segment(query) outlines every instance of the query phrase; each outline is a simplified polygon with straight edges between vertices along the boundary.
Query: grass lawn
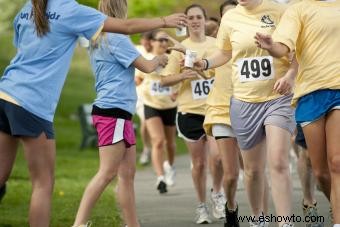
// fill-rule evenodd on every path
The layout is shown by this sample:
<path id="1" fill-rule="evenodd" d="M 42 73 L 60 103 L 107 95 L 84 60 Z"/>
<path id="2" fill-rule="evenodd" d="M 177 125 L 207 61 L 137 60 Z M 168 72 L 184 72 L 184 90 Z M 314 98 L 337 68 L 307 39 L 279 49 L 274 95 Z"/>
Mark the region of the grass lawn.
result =
<path id="1" fill-rule="evenodd" d="M 86 185 L 95 172 L 98 166 L 98 156 L 96 148 L 80 151 L 79 148 L 81 137 L 80 126 L 76 116 L 78 106 L 83 103 L 88 103 L 92 102 L 95 96 L 93 85 L 93 78 L 90 68 L 86 51 L 77 48 L 72 64 L 62 95 L 55 118 L 55 124 L 57 147 L 56 176 L 56 181 L 53 199 L 52 221 L 51 226 L 56 227 L 64 227 L 72 225 L 83 191 Z M 31 189 L 26 163 L 24 159 L 22 150 L 20 149 L 11 177 L 8 182 L 8 192 L 0 205 L 0 227 L 7 227 L 28 226 L 27 221 L 28 206 L 30 197 Z M 120 215 L 115 202 L 115 198 L 113 192 L 114 184 L 105 191 L 93 212 L 91 219 L 94 226 L 104 227 L 109 226 L 117 227 L 121 225 Z M 0 34 L 0 75 L 2 75 L 4 69 L 16 52 L 11 45 L 11 36 Z M 180 154 L 186 150 L 182 141 L 178 140 L 177 146 Z M 141 146 L 139 135 L 137 135 L 137 149 L 140 150 Z"/>

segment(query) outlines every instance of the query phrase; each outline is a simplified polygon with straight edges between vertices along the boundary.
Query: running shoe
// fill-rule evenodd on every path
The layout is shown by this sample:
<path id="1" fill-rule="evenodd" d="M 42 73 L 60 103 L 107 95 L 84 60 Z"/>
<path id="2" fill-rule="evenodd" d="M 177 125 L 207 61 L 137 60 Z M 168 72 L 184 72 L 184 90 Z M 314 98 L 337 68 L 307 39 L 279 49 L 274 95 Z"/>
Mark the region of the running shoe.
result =
<path id="1" fill-rule="evenodd" d="M 196 209 L 196 216 L 195 220 L 196 224 L 208 224 L 212 223 L 211 219 L 209 217 L 209 213 L 207 205 L 205 203 L 200 203 Z"/>
<path id="2" fill-rule="evenodd" d="M 227 204 L 226 202 L 225 207 L 225 222 L 224 227 L 240 227 L 238 217 L 238 205 L 235 211 L 231 210 L 228 209 Z"/>
<path id="3" fill-rule="evenodd" d="M 225 207 L 226 201 L 224 193 L 220 192 L 214 193 L 212 188 L 211 191 L 211 195 L 210 197 L 212 205 L 212 212 L 213 216 L 217 219 L 224 219 L 225 217 Z"/>
<path id="4" fill-rule="evenodd" d="M 175 185 L 175 181 L 176 171 L 174 167 L 170 165 L 171 164 L 167 161 L 166 160 L 163 164 L 163 168 L 165 173 L 165 181 L 168 186 L 173 186 Z"/>
<path id="5" fill-rule="evenodd" d="M 158 180 L 157 189 L 161 195 L 162 194 L 169 192 L 167 190 L 167 184 L 162 180 L 160 180 L 159 182 Z"/>
<path id="6" fill-rule="evenodd" d="M 269 223 L 264 221 L 264 222 L 257 221 L 255 222 L 249 222 L 250 226 L 251 227 L 268 227 L 269 225 Z"/>
<path id="7" fill-rule="evenodd" d="M 324 223 L 320 223 L 316 221 L 318 221 L 319 214 L 318 216 L 317 206 L 316 208 L 317 203 L 316 202 L 313 206 L 303 205 L 303 209 L 304 217 L 309 217 L 308 219 L 312 221 L 308 223 L 306 223 L 306 227 L 323 227 L 324 225 Z M 312 222 L 313 221 L 315 222 Z"/>
<path id="8" fill-rule="evenodd" d="M 148 149 L 144 149 L 140 156 L 139 163 L 142 165 L 147 165 L 150 161 L 150 151 Z"/>
<path id="9" fill-rule="evenodd" d="M 1 202 L 6 193 L 6 184 L 4 184 L 0 189 L 0 202 Z"/>

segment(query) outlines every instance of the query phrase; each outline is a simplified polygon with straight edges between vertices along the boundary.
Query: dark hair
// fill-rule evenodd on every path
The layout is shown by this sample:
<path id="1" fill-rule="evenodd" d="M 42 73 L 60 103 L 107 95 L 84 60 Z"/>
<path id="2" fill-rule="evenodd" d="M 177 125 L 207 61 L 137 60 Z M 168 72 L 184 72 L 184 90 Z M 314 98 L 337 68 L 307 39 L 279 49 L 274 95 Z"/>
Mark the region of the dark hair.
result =
<path id="1" fill-rule="evenodd" d="M 145 32 L 141 34 L 141 38 L 147 40 L 151 40 L 152 39 L 153 31 L 147 31 L 149 32 Z"/>
<path id="2" fill-rule="evenodd" d="M 158 29 L 154 29 L 156 30 L 152 30 L 150 33 L 150 38 L 151 40 L 155 40 L 158 33 L 163 32 L 165 31 Z"/>
<path id="3" fill-rule="evenodd" d="M 215 17 L 209 17 L 209 20 L 212 21 L 219 23 L 220 23 L 218 19 Z"/>
<path id="4" fill-rule="evenodd" d="M 237 6 L 236 5 L 239 3 L 235 0 L 226 0 L 222 5 L 221 3 L 220 10 L 220 15 L 222 18 L 223 14 L 223 10 L 226 6 L 231 5 Z"/>
<path id="5" fill-rule="evenodd" d="M 206 19 L 207 19 L 207 15 L 206 11 L 201 5 L 197 4 L 193 4 L 189 6 L 185 9 L 184 13 L 187 15 L 189 10 L 193 8 L 198 8 L 202 11 L 205 18 Z"/>
<path id="6" fill-rule="evenodd" d="M 44 35 L 50 31 L 49 22 L 47 17 L 46 16 L 46 12 L 48 0 L 32 0 L 33 12 L 33 20 L 35 24 L 37 35 L 40 37 L 44 36 Z"/>

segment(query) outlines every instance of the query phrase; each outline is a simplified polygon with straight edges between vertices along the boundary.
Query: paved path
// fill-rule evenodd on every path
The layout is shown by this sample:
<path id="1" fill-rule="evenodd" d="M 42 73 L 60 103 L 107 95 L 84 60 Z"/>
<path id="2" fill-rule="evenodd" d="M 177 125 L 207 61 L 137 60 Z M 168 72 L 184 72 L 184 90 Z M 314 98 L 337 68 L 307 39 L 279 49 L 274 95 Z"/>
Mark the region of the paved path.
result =
<path id="1" fill-rule="evenodd" d="M 169 188 L 167 195 L 159 195 L 155 185 L 155 175 L 151 168 L 147 168 L 137 173 L 136 182 L 137 208 L 142 227 L 197 227 L 198 225 L 194 224 L 193 221 L 195 214 L 195 205 L 197 204 L 190 173 L 190 161 L 188 156 L 184 155 L 176 159 L 177 178 L 175 187 Z M 297 177 L 296 173 L 294 173 L 294 214 L 302 216 L 301 202 L 302 194 Z M 240 215 L 249 215 L 250 213 L 249 207 L 247 201 L 245 192 L 242 183 L 237 195 L 239 205 Z M 329 205 L 320 192 L 316 192 L 318 202 L 319 214 L 324 216 L 328 220 L 328 215 Z M 224 222 L 214 220 L 213 224 L 207 226 L 211 227 L 222 227 Z M 248 223 L 242 223 L 240 227 L 249 227 Z M 303 227 L 303 224 L 296 223 L 294 227 Z M 327 222 L 324 227 L 330 227 L 331 223 Z M 271 204 L 271 213 L 273 213 L 273 207 Z M 211 185 L 210 180 L 208 185 Z M 271 226 L 275 226 L 273 223 Z"/>

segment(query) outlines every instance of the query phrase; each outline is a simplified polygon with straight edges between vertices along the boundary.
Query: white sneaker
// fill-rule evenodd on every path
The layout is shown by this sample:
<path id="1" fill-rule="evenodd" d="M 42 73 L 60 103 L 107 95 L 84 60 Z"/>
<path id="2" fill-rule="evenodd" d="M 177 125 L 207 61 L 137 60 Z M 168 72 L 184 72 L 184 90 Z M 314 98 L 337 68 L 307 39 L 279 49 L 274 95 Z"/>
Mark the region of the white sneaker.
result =
<path id="1" fill-rule="evenodd" d="M 290 223 L 286 223 L 281 226 L 283 227 L 294 227 L 294 224 Z"/>
<path id="2" fill-rule="evenodd" d="M 249 222 L 250 226 L 251 227 L 268 227 L 269 225 L 269 223 L 265 222 Z"/>
<path id="3" fill-rule="evenodd" d="M 209 217 L 209 213 L 207 205 L 203 203 L 201 203 L 196 209 L 196 216 L 195 220 L 196 224 L 208 224 L 212 223 L 211 219 Z"/>
<path id="4" fill-rule="evenodd" d="M 212 212 L 213 216 L 217 219 L 224 219 L 225 217 L 225 209 L 226 199 L 224 193 L 220 192 L 216 193 L 212 190 L 211 193 L 211 197 L 210 197 L 212 204 Z"/>
<path id="5" fill-rule="evenodd" d="M 165 174 L 165 181 L 168 186 L 173 186 L 175 185 L 175 181 L 176 171 L 174 167 L 172 167 L 168 161 L 166 161 L 163 163 L 163 167 Z"/>
<path id="6" fill-rule="evenodd" d="M 139 160 L 139 163 L 142 165 L 147 165 L 150 161 L 150 151 L 146 149 L 141 153 Z"/>

